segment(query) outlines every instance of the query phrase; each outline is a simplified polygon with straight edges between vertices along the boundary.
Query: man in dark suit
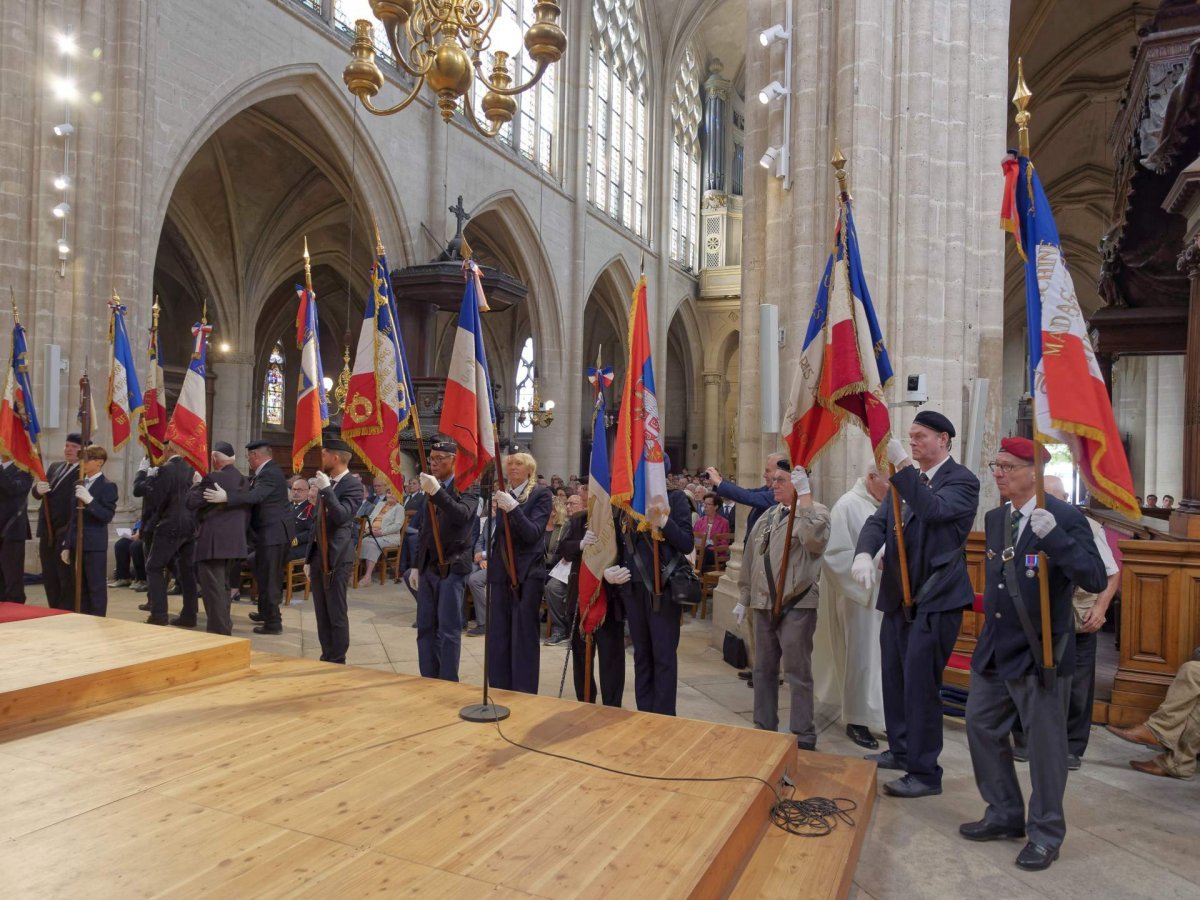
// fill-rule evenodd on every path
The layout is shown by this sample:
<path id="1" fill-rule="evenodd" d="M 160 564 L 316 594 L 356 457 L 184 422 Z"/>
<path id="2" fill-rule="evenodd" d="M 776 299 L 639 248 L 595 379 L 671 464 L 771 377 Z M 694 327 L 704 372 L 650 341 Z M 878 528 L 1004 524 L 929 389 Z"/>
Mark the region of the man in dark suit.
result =
<path id="1" fill-rule="evenodd" d="M 46 472 L 46 480 L 37 482 L 33 489 L 33 496 L 43 502 L 38 515 L 37 534 L 44 587 L 49 607 L 59 609 L 73 609 L 73 578 L 70 566 L 63 563 L 60 557 L 68 525 L 75 508 L 74 489 L 78 480 L 79 455 L 83 447 L 82 437 L 77 433 L 69 433 L 64 442 L 64 460 L 53 463 Z"/>
<path id="2" fill-rule="evenodd" d="M 428 460 L 432 473 L 420 473 L 420 484 L 427 498 L 412 568 L 407 572 L 407 582 L 417 599 L 417 644 L 421 676 L 457 682 L 461 643 L 462 598 L 465 578 L 472 572 L 475 531 L 478 520 L 479 495 L 474 489 L 460 493 L 453 482 L 457 445 L 445 435 L 436 435 L 431 444 Z M 439 565 L 433 530 L 434 518 L 430 513 L 431 508 L 436 510 L 436 520 L 443 556 L 443 564 Z"/>
<path id="3" fill-rule="evenodd" d="M 315 521 L 315 505 L 308 500 L 310 486 L 307 479 L 302 476 L 295 476 L 290 483 L 290 507 L 294 528 L 294 538 L 287 554 L 287 562 L 304 559 L 309 550 L 308 545 L 312 538 Z"/>
<path id="4" fill-rule="evenodd" d="M 308 547 L 306 571 L 310 578 L 322 660 L 344 665 L 350 642 L 347 603 L 347 591 L 352 569 L 355 563 L 356 512 L 364 500 L 365 490 L 359 477 L 347 472 L 352 450 L 340 437 L 328 435 L 323 438 L 321 454 L 322 466 L 314 478 L 318 493 L 315 527 Z"/>
<path id="5" fill-rule="evenodd" d="M 149 496 L 149 517 L 155 522 L 154 535 L 146 561 L 149 610 L 148 624 L 193 628 L 197 625 L 198 596 L 193 559 L 196 531 L 196 518 L 193 510 L 188 508 L 188 497 L 193 481 L 194 469 L 169 442 L 165 450 L 167 457 L 154 479 L 154 487 Z M 177 566 L 176 574 L 183 594 L 182 610 L 177 617 L 169 617 L 167 588 L 168 576 L 173 566 Z"/>
<path id="6" fill-rule="evenodd" d="M 246 490 L 249 480 L 236 468 L 235 449 L 227 442 L 216 442 L 211 455 L 210 472 L 188 492 L 187 505 L 196 515 L 198 522 L 194 559 L 206 614 L 206 632 L 227 635 L 232 634 L 229 587 L 227 577 L 231 562 L 243 560 L 247 556 L 246 528 L 249 512 L 247 507 L 205 503 L 203 493 L 218 484 L 229 494 Z"/>
<path id="7" fill-rule="evenodd" d="M 104 617 L 107 610 L 107 578 L 108 526 L 115 514 L 118 495 L 117 486 L 105 478 L 101 471 L 107 460 L 107 452 L 100 446 L 90 446 L 82 451 L 83 482 L 76 484 L 73 490 L 76 503 L 82 505 L 83 532 L 81 540 L 77 540 L 77 512 L 70 515 L 60 557 L 63 563 L 82 567 L 81 613 Z M 73 580 L 70 584 L 70 605 L 74 609 Z M 76 551 L 77 545 L 82 552 Z"/>
<path id="8" fill-rule="evenodd" d="M 288 549 L 294 538 L 293 518 L 290 512 L 288 487 L 284 473 L 273 460 L 270 444 L 262 439 L 247 443 L 248 461 L 251 474 L 248 487 L 231 494 L 218 484 L 206 490 L 202 497 L 209 504 L 227 503 L 232 507 L 250 507 L 250 528 L 254 544 L 254 571 L 258 589 L 258 614 L 251 613 L 249 618 L 260 623 L 253 631 L 258 634 L 282 634 L 280 607 L 284 563 Z"/>
<path id="9" fill-rule="evenodd" d="M 860 531 L 851 575 L 867 591 L 874 585 L 875 554 L 886 545 L 877 607 L 884 615 L 880 636 L 884 714 L 890 750 L 866 756 L 880 767 L 905 771 L 906 775 L 884 784 L 883 790 L 893 796 L 910 798 L 941 794 L 942 769 L 938 763 L 944 737 L 940 693 L 943 670 L 959 633 L 963 609 L 972 605 L 974 594 L 966 566 L 964 548 L 978 506 L 979 482 L 975 475 L 948 455 L 955 430 L 949 419 L 935 411 L 921 411 L 909 430 L 909 450 L 894 438 L 888 442 L 887 455 L 895 470 L 890 487 L 903 499 L 902 523 L 913 606 L 905 609 L 891 499 L 886 497 Z"/>
<path id="10" fill-rule="evenodd" d="M 1007 438 L 990 467 L 1000 490 L 1010 501 L 985 514 L 986 553 L 983 630 L 972 656 L 972 677 L 966 711 L 967 734 L 976 783 L 987 806 L 983 819 L 960 826 L 960 835 L 974 841 L 1027 837 L 1028 841 L 1016 858 L 1016 866 L 1030 870 L 1047 869 L 1058 856 L 1066 829 L 1062 802 L 1067 779 L 1066 715 L 1073 667 L 1074 612 L 1072 598 L 1076 585 L 1094 593 L 1106 588 L 1106 570 L 1086 520 L 1073 506 L 1047 494 L 1043 509 L 1035 499 L 1035 467 L 1050 459 L 1043 447 L 1041 459 L 1035 463 L 1035 444 L 1026 438 Z M 1027 818 L 1009 736 L 1019 716 L 1025 735 L 1032 787 Z M 1043 669 L 1039 566 L 1047 565 L 1053 657 L 1056 671 L 1048 675 Z"/>
<path id="11" fill-rule="evenodd" d="M 681 608 L 673 602 L 669 594 L 666 575 L 673 565 L 691 565 L 682 557 L 694 550 L 690 506 L 682 491 L 667 491 L 668 509 L 649 510 L 649 522 L 664 538 L 659 544 L 662 595 L 654 596 L 653 549 L 649 532 L 640 530 L 624 513 L 618 526 L 618 564 L 604 571 L 605 582 L 618 588 L 634 647 L 635 691 L 638 710 L 672 716 L 676 714 L 677 676 L 677 654 L 680 632 Z"/>
<path id="12" fill-rule="evenodd" d="M 594 702 L 599 693 L 605 706 L 622 707 L 625 676 L 624 611 L 618 591 L 610 588 L 606 592 L 606 610 L 604 619 L 593 632 L 594 654 L 598 662 L 599 685 L 594 662 L 590 676 L 592 688 L 590 702 Z M 588 514 L 580 497 L 573 494 L 568 497 L 569 526 L 558 547 L 559 556 L 571 565 L 568 587 L 567 620 L 574 623 L 579 603 L 579 575 L 585 546 L 598 540 L 597 536 L 587 529 Z M 577 700 L 584 701 L 585 675 L 588 663 L 585 638 L 578 626 L 570 632 L 574 684 Z"/>
<path id="13" fill-rule="evenodd" d="M 404 506 L 406 514 L 406 522 L 405 535 L 403 539 L 399 567 L 399 572 L 405 572 L 414 567 L 414 562 L 426 500 L 426 496 L 420 488 L 419 479 L 413 478 L 406 481 Z"/>
<path id="14" fill-rule="evenodd" d="M 497 688 L 537 694 L 540 670 L 539 612 L 547 574 L 545 564 L 546 529 L 553 506 L 553 493 L 536 481 L 536 462 L 529 453 L 512 453 L 504 460 L 509 490 L 495 492 L 493 499 L 498 511 L 494 516 L 487 576 L 491 591 L 488 613 L 488 676 L 490 684 Z M 512 569 L 508 566 L 510 546 L 512 550 Z"/>
<path id="15" fill-rule="evenodd" d="M 24 565 L 25 543 L 31 536 L 27 507 L 29 493 L 33 483 L 33 476 L 19 468 L 7 454 L 0 453 L 0 601 L 25 604 L 24 579 Z"/>

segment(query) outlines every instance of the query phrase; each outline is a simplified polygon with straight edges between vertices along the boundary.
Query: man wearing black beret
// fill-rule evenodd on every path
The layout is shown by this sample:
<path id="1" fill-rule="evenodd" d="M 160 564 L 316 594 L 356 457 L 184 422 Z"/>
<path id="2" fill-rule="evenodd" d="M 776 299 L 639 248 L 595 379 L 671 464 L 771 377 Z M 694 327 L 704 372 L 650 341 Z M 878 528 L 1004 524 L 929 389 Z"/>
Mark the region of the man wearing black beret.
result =
<path id="1" fill-rule="evenodd" d="M 79 455 L 84 446 L 80 433 L 70 433 L 65 438 L 63 450 L 64 460 L 53 463 L 46 472 L 46 481 L 35 482 L 32 495 L 43 502 L 38 517 L 37 533 L 44 586 L 48 605 L 57 609 L 73 609 L 73 578 L 70 566 L 61 561 L 60 556 L 68 525 L 75 509 L 74 489 L 78 479 Z"/>
<path id="2" fill-rule="evenodd" d="M 973 604 L 974 593 L 967 571 L 964 549 L 977 510 L 980 485 L 976 476 L 949 456 L 955 428 L 947 417 L 934 411 L 921 411 L 909 429 L 909 448 L 893 437 L 887 443 L 887 456 L 895 471 L 890 484 L 904 502 L 901 514 L 912 606 L 905 607 L 891 497 L 886 497 L 862 528 L 850 575 L 868 592 L 873 587 L 876 569 L 875 554 L 885 546 L 877 607 L 884 615 L 880 638 L 884 715 L 890 749 L 865 757 L 882 767 L 907 773 L 883 786 L 885 794 L 911 799 L 941 793 L 942 769 L 938 763 L 943 741 L 940 690 L 943 670 L 958 636 L 963 610 Z"/>

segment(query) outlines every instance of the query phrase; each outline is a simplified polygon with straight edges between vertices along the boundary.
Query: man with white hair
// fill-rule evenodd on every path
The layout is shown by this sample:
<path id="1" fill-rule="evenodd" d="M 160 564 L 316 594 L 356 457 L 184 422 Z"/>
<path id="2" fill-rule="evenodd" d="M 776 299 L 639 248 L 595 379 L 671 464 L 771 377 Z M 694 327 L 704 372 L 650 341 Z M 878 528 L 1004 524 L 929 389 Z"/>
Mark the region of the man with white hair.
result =
<path id="1" fill-rule="evenodd" d="M 817 686 L 818 699 L 836 704 L 840 695 L 841 716 L 848 737 L 861 747 L 873 750 L 879 747 L 871 732 L 884 730 L 884 722 L 879 638 L 883 614 L 876 609 L 878 584 L 871 589 L 863 588 L 851 575 L 857 541 L 863 526 L 887 495 L 889 484 L 872 464 L 868 470 L 833 506 L 830 512 L 830 537 L 824 553 L 820 589 L 825 602 L 824 614 L 817 619 L 818 646 L 829 651 L 831 665 L 818 667 L 814 653 L 814 671 L 827 670 Z"/>

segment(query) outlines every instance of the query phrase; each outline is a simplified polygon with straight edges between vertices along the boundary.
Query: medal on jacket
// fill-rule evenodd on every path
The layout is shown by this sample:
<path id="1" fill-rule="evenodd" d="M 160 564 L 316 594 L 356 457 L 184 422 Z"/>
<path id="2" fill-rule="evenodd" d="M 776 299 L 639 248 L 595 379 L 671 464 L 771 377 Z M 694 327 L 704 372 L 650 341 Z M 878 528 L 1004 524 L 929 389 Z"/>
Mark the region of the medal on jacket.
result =
<path id="1" fill-rule="evenodd" d="M 1026 572 L 1025 573 L 1026 577 L 1031 579 L 1035 577 L 1038 564 L 1038 558 L 1037 554 L 1026 554 L 1025 557 Z"/>

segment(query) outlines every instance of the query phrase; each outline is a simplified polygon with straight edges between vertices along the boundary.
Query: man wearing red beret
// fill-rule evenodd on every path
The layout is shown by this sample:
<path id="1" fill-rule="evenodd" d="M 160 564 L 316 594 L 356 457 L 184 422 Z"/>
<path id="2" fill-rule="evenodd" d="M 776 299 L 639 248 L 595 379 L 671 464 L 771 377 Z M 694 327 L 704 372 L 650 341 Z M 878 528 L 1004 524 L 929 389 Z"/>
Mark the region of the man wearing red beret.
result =
<path id="1" fill-rule="evenodd" d="M 986 558 L 985 564 L 984 627 L 972 657 L 972 677 L 966 711 L 967 734 L 977 786 L 987 806 L 983 819 L 961 825 L 960 834 L 971 841 L 1028 838 L 1014 862 L 1025 870 L 1047 869 L 1057 857 L 1066 831 L 1062 802 L 1067 778 L 1066 711 L 1074 659 L 1070 644 L 1074 631 L 1072 595 L 1076 586 L 1098 593 L 1106 587 L 1106 572 L 1087 522 L 1073 506 L 1047 495 L 1043 509 L 1037 506 L 1035 492 L 1035 444 L 1026 438 L 1007 438 L 990 467 L 1005 504 L 985 514 Z M 1047 567 L 1056 675 L 1043 673 L 1039 577 L 1043 558 Z M 1032 788 L 1027 814 L 1015 770 L 1010 733 L 1019 716 L 1026 735 Z M 1050 459 L 1043 447 L 1037 467 Z"/>

